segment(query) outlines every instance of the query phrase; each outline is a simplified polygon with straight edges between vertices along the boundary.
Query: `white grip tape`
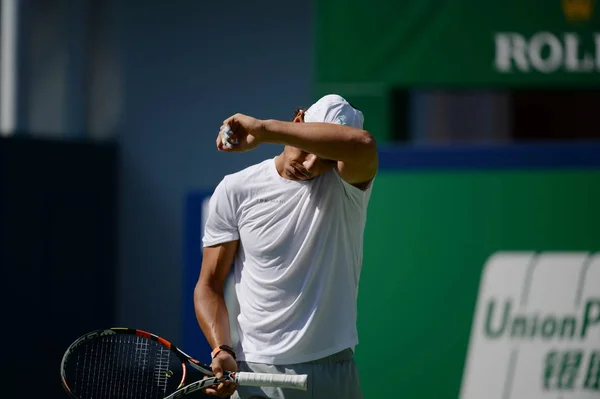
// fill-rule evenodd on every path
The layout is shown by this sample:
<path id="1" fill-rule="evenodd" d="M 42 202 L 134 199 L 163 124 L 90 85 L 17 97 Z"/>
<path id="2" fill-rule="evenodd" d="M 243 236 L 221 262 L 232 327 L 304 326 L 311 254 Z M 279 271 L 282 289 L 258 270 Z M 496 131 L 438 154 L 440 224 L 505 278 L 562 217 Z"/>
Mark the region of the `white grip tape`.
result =
<path id="1" fill-rule="evenodd" d="M 227 125 L 221 132 L 222 140 L 223 145 L 228 148 L 231 149 L 233 144 L 237 144 L 237 142 L 233 142 L 230 140 L 233 133 L 231 127 Z"/>
<path id="2" fill-rule="evenodd" d="M 307 390 L 307 385 L 308 375 L 296 375 L 276 374 L 264 373 L 238 372 L 236 375 L 237 384 L 241 386 L 275 387 L 282 388 L 288 388 L 302 390 Z"/>

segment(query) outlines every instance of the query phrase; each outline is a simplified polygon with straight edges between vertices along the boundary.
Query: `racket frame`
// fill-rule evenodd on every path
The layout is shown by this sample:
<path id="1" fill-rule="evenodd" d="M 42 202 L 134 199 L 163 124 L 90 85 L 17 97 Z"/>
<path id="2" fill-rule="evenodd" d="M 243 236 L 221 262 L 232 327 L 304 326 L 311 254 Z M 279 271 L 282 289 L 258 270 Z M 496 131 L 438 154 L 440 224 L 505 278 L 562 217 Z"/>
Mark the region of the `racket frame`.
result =
<path id="1" fill-rule="evenodd" d="M 70 354 L 80 345 L 85 342 L 106 336 L 123 335 L 133 335 L 154 341 L 171 351 L 181 361 L 182 369 L 182 377 L 175 391 L 168 395 L 163 399 L 175 399 L 180 398 L 190 393 L 205 389 L 209 387 L 216 386 L 223 382 L 228 381 L 238 385 L 238 374 L 244 374 L 249 375 L 253 373 L 224 372 L 222 378 L 217 378 L 213 372 L 210 366 L 202 363 L 187 354 L 169 341 L 152 333 L 142 330 L 124 327 L 111 327 L 113 328 L 95 330 L 85 334 L 76 339 L 68 348 L 63 355 L 60 368 L 62 384 L 71 397 L 75 399 L 80 399 L 71 390 L 66 379 L 66 364 Z M 189 366 L 202 374 L 207 378 L 194 381 L 186 385 L 186 380 L 188 375 L 187 368 Z M 290 377 L 302 381 L 293 385 L 293 389 L 307 390 L 307 375 Z"/>
<path id="2" fill-rule="evenodd" d="M 231 380 L 228 375 L 220 380 L 217 380 L 209 366 L 202 363 L 188 355 L 175 345 L 163 338 L 143 330 L 124 327 L 114 327 L 110 328 L 94 330 L 79 337 L 70 345 L 63 355 L 60 368 L 62 384 L 66 391 L 75 399 L 79 399 L 72 391 L 66 379 L 66 371 L 65 366 L 70 354 L 80 345 L 88 341 L 107 336 L 124 335 L 133 335 L 154 341 L 166 348 L 176 355 L 181 362 L 182 368 L 182 377 L 176 389 L 176 391 L 165 398 L 178 397 L 173 395 L 185 388 L 186 379 L 188 374 L 187 366 L 190 366 L 208 377 L 213 377 L 203 381 L 214 381 L 213 384 L 217 384 L 227 379 Z M 209 382 L 201 387 L 193 390 L 202 389 L 211 385 Z M 193 391 L 187 391 L 182 394 L 193 392 Z M 195 385 L 193 383 L 187 386 Z"/>

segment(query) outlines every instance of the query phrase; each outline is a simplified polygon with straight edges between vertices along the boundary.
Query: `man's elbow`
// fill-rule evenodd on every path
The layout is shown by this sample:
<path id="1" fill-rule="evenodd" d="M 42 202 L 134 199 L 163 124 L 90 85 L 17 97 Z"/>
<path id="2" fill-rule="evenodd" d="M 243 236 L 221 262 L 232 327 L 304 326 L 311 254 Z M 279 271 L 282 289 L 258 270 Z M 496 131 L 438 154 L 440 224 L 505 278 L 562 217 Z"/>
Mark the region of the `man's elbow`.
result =
<path id="1" fill-rule="evenodd" d="M 216 278 L 205 277 L 199 279 L 196 284 L 193 295 L 195 300 L 203 299 L 207 297 L 215 295 L 215 294 L 222 295 L 223 291 L 223 287 Z"/>
<path id="2" fill-rule="evenodd" d="M 355 131 L 353 140 L 360 149 L 364 151 L 372 151 L 376 148 L 377 144 L 375 138 L 369 131 L 360 129 L 362 130 Z"/>
<path id="3" fill-rule="evenodd" d="M 361 130 L 358 136 L 360 158 L 368 162 L 372 161 L 376 161 L 377 157 L 377 142 L 374 136 L 369 132 L 365 130 Z"/>

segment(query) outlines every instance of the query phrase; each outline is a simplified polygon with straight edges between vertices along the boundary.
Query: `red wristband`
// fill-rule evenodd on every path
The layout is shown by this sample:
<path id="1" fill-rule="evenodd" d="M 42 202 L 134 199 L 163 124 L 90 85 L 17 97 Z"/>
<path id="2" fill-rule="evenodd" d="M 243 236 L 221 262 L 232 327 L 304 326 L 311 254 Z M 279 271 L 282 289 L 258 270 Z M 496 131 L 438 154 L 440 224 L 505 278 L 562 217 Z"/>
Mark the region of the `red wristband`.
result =
<path id="1" fill-rule="evenodd" d="M 228 352 L 234 359 L 236 359 L 236 355 L 234 349 L 226 345 L 221 345 L 218 347 L 213 349 L 212 353 L 211 354 L 211 358 L 213 358 L 213 359 L 222 351 Z"/>

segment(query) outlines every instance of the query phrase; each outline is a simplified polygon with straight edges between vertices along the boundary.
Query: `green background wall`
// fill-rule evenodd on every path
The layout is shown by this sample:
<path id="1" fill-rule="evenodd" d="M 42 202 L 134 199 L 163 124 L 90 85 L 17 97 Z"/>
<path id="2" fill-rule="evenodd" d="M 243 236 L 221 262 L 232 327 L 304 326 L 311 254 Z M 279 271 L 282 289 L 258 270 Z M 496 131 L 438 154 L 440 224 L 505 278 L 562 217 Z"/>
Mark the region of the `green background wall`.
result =
<path id="1" fill-rule="evenodd" d="M 400 1 L 378 0 L 328 0 L 315 2 L 315 56 L 314 85 L 315 97 L 331 93 L 343 95 L 366 114 L 365 127 L 381 142 L 393 141 L 394 122 L 403 116 L 393 107 L 393 92 L 397 90 L 457 89 L 462 90 L 512 90 L 536 88 L 597 88 L 600 83 L 600 7 L 597 0 L 506 0 L 499 2 L 464 0 L 410 0 Z"/>
<path id="2" fill-rule="evenodd" d="M 496 251 L 545 251 L 600 251 L 600 170 L 480 170 L 446 171 L 441 169 L 421 171 L 383 170 L 376 180 L 370 206 L 365 239 L 364 263 L 359 295 L 359 323 L 360 341 L 356 356 L 366 399 L 387 398 L 428 399 L 458 398 L 481 274 L 486 259 Z"/>
<path id="3" fill-rule="evenodd" d="M 421 0 L 396 1 L 382 0 L 329 0 L 316 2 L 316 80 L 318 84 L 337 84 L 360 83 L 371 89 L 374 82 L 406 87 L 427 85 L 480 86 L 574 86 L 585 87 L 600 83 L 600 76 L 597 72 L 600 62 L 595 56 L 600 50 L 597 36 L 600 29 L 600 10 L 596 0 L 506 0 L 502 2 Z"/>

